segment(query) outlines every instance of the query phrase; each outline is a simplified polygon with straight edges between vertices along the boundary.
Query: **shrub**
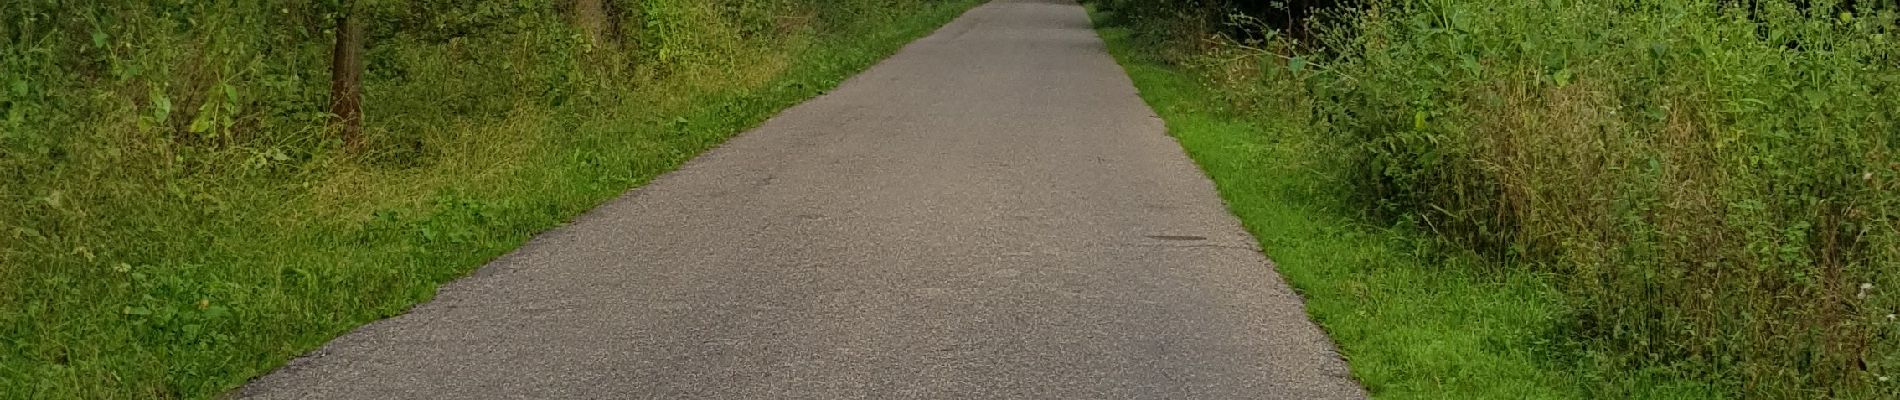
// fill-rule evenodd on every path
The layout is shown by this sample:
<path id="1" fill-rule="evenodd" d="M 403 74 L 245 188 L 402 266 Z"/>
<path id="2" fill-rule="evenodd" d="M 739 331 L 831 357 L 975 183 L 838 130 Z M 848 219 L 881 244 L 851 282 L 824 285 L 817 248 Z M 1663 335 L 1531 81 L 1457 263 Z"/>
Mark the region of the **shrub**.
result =
<path id="1" fill-rule="evenodd" d="M 1885 378 L 1900 374 L 1900 323 L 1890 318 L 1900 307 L 1900 186 L 1900 161 L 1894 153 L 1900 127 L 1900 57 L 1893 6 L 1883 3 L 1756 1 L 1744 6 L 1715 1 L 1567 0 L 1500 2 L 1440 0 L 1385 2 L 1339 12 L 1340 18 L 1305 24 L 1318 34 L 1307 40 L 1281 32 L 1256 41 L 1228 34 L 1198 40 L 1176 57 L 1223 90 L 1238 110 L 1263 118 L 1303 119 L 1308 134 L 1337 145 L 1340 181 L 1356 189 L 1352 199 L 1374 217 L 1417 226 L 1491 257 L 1499 268 L 1528 268 L 1555 274 L 1570 299 L 1574 320 L 1557 331 L 1583 345 L 1584 362 L 1615 370 L 1648 368 L 1714 382 L 1738 395 L 1781 397 L 1885 397 L 1900 394 Z M 1172 31 L 1212 32 L 1178 24 Z"/>

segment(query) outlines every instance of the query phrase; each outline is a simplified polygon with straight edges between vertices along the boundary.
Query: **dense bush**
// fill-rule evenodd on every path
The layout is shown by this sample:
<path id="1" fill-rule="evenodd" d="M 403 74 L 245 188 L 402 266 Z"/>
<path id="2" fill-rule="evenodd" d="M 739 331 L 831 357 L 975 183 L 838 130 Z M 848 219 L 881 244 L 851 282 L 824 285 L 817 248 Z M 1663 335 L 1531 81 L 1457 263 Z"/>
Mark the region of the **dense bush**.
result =
<path id="1" fill-rule="evenodd" d="M 1340 182 L 1358 189 L 1351 199 L 1374 216 L 1419 227 L 1489 256 L 1502 268 L 1529 268 L 1555 275 L 1570 299 L 1574 322 L 1552 330 L 1580 347 L 1557 354 L 1612 371 L 1647 369 L 1711 382 L 1735 395 L 1787 398 L 1896 396 L 1900 368 L 1900 295 L 1900 121 L 1900 48 L 1894 6 L 1884 2 L 1572 0 L 1513 2 L 1442 0 L 1387 2 L 1339 10 L 1260 39 L 1214 33 L 1176 9 L 1148 19 L 1157 36 L 1193 39 L 1173 46 L 1176 60 L 1201 72 L 1239 110 L 1259 118 L 1296 119 L 1310 127 L 1305 133 L 1335 146 Z M 1148 8 L 1107 5 L 1121 13 L 1156 13 Z M 1224 16 L 1238 8 L 1199 12 Z"/>
<path id="2" fill-rule="evenodd" d="M 433 285 L 455 277 L 524 239 L 677 164 L 780 108 L 819 91 L 973 3 L 959 0 L 354 0 L 270 0 L 9 0 L 0 10 L 0 398 L 210 397 L 367 320 L 396 313 L 429 296 Z M 347 10 L 365 23 L 364 148 L 347 151 L 332 123 L 330 63 L 339 14 Z"/>

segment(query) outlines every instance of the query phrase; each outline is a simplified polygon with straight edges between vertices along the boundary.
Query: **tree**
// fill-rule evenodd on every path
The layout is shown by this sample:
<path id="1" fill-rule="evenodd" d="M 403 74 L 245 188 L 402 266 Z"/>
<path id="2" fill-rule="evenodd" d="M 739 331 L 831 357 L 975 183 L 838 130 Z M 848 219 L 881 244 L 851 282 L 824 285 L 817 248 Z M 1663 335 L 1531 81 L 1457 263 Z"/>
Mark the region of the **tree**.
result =
<path id="1" fill-rule="evenodd" d="M 365 22 L 356 1 L 344 0 L 337 14 L 337 23 L 332 61 L 331 111 L 347 150 L 353 153 L 361 151 L 365 144 L 362 125 L 362 77 L 364 65 L 365 39 Z"/>
<path id="2" fill-rule="evenodd" d="M 608 0 L 574 0 L 572 13 L 575 23 L 595 46 L 604 46 L 609 44 L 614 30 L 616 28 Z"/>

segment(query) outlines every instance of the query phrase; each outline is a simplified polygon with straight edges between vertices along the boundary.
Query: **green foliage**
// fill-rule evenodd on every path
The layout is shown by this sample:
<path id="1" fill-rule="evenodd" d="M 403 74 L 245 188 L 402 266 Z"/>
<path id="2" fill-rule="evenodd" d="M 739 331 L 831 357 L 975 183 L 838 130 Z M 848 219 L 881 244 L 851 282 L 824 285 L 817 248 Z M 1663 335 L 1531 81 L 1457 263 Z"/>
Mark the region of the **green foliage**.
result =
<path id="1" fill-rule="evenodd" d="M 1259 118 L 1235 113 L 1227 96 L 1196 79 L 1206 77 L 1160 61 L 1122 28 L 1107 26 L 1099 30 L 1150 106 L 1166 121 L 1170 133 L 1216 184 L 1229 208 L 1258 240 L 1279 273 L 1303 295 L 1308 313 L 1323 327 L 1351 364 L 1353 377 L 1376 398 L 1466 399 L 1471 398 L 1545 399 L 1586 398 L 1572 377 L 1541 362 L 1535 350 L 1550 322 L 1562 314 L 1562 296 L 1532 272 L 1497 277 L 1468 255 L 1451 256 L 1418 232 L 1372 226 L 1355 220 L 1333 193 L 1348 189 L 1341 181 L 1314 179 L 1330 161 L 1327 144 L 1301 132 L 1301 122 L 1285 118 Z M 1668 385 L 1658 385 L 1658 392 L 1669 391 Z"/>
<path id="2" fill-rule="evenodd" d="M 1176 45 L 1170 59 L 1193 68 L 1241 114 L 1303 125 L 1302 134 L 1325 141 L 1337 159 L 1315 170 L 1351 189 L 1348 200 L 1379 219 L 1416 227 L 1484 255 L 1498 274 L 1552 273 L 1568 301 L 1568 321 L 1552 328 L 1557 340 L 1550 357 L 1586 366 L 1598 397 L 1629 397 L 1627 371 L 1643 371 L 1705 381 L 1730 396 L 1878 398 L 1900 397 L 1900 324 L 1890 318 L 1900 307 L 1894 290 L 1900 259 L 1900 192 L 1896 188 L 1895 140 L 1900 139 L 1900 69 L 1894 10 L 1886 2 L 1760 1 L 1749 7 L 1713 1 L 1577 0 L 1498 2 L 1444 0 L 1389 2 L 1351 11 L 1338 27 L 1320 26 L 1315 39 L 1299 41 L 1274 36 L 1252 41 L 1207 36 L 1191 24 L 1168 27 L 1165 36 L 1194 38 L 1193 46 Z"/>
<path id="3" fill-rule="evenodd" d="M 364 322 L 400 312 L 433 294 L 433 286 L 459 276 L 539 232 L 658 175 L 777 111 L 807 98 L 955 16 L 975 1 L 875 0 L 612 1 L 609 11 L 619 22 L 609 44 L 593 43 L 571 24 L 568 1 L 367 1 L 357 4 L 370 23 L 364 98 L 369 145 L 361 155 L 347 155 L 327 125 L 330 41 L 341 2 L 329 0 L 108 1 L 20 0 L 0 8 L 0 398 L 211 398 Z"/>

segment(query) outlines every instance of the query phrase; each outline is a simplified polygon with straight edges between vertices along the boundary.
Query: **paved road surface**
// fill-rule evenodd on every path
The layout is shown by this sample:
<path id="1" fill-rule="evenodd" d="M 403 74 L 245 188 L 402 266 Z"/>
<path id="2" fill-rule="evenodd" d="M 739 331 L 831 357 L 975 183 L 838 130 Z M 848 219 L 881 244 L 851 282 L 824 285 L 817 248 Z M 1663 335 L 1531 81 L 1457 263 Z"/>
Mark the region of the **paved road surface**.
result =
<path id="1" fill-rule="evenodd" d="M 700 158 L 443 288 L 437 299 L 401 316 L 370 324 L 245 387 L 240 395 L 261 398 L 645 398 L 830 399 L 834 398 L 1085 399 L 1359 398 L 1365 396 L 1292 292 L 1219 200 L 1211 183 L 1171 140 L 1092 30 L 1083 9 L 1065 0 L 999 0 L 974 10 L 826 95 L 794 108 Z"/>

